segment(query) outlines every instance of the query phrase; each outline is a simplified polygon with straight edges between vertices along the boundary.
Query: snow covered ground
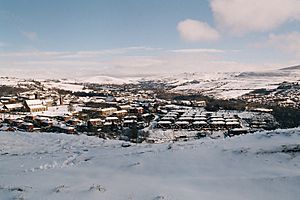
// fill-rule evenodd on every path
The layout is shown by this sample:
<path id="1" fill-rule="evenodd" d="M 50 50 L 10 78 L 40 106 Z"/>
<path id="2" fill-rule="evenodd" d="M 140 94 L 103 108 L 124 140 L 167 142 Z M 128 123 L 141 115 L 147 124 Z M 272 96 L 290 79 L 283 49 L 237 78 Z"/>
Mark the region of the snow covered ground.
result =
<path id="1" fill-rule="evenodd" d="M 70 79 L 48 80 L 50 79 L 38 79 L 46 88 L 57 88 L 75 92 L 80 91 L 91 92 L 83 87 L 85 83 L 112 84 L 122 85 L 123 84 L 134 84 L 141 83 L 144 81 L 150 81 L 163 83 L 174 88 L 170 91 L 177 92 L 188 92 L 192 93 L 197 92 L 201 92 L 202 94 L 214 96 L 220 98 L 236 98 L 257 89 L 265 88 L 266 89 L 273 89 L 277 87 L 279 83 L 286 81 L 299 81 L 300 70 L 290 70 L 286 71 L 282 70 L 268 70 L 270 71 L 250 72 L 203 72 L 172 74 L 166 74 L 142 76 L 125 76 L 115 77 L 107 75 L 96 75 L 98 74 L 75 76 Z M 25 80 L 20 78 L 6 77 L 0 77 L 0 85 L 7 85 L 11 86 L 35 84 L 30 80 Z"/>
<path id="2" fill-rule="evenodd" d="M 61 134 L 31 133 L 16 133 L 0 132 L 0 199 L 106 199 L 114 199 L 118 200 L 131 199 L 160 200 L 164 199 L 173 200 L 189 199 L 232 200 L 238 199 L 273 200 L 279 199 L 298 200 L 300 196 L 300 128 L 288 130 L 279 130 L 271 132 L 264 132 L 229 138 L 213 140 L 208 138 L 194 141 L 173 143 L 155 144 L 132 144 L 129 148 L 120 141 L 110 141 L 82 135 L 76 136 Z"/>
<path id="3" fill-rule="evenodd" d="M 235 76 L 235 74 L 231 74 L 231 76 L 224 74 L 224 76 L 217 79 L 212 79 L 208 81 L 201 81 L 198 83 L 194 83 L 181 85 L 174 88 L 173 91 L 184 91 L 197 92 L 199 91 L 207 95 L 211 95 L 220 98 L 236 98 L 257 89 L 265 88 L 266 89 L 272 89 L 277 88 L 279 83 L 286 81 L 297 81 L 300 77 L 295 77 L 289 74 L 284 74 L 281 76 L 277 76 L 279 75 L 275 73 L 272 77 L 272 74 L 267 74 L 270 76 L 264 76 L 260 74 L 252 74 L 250 75 L 242 72 L 240 76 Z M 195 80 L 201 80 L 200 78 Z"/>
<path id="4" fill-rule="evenodd" d="M 140 77 L 119 77 L 121 78 L 109 76 L 99 75 L 100 76 L 95 76 L 81 77 L 77 79 L 81 82 L 89 83 L 106 84 L 115 84 L 119 85 L 126 84 L 136 83 L 142 78 Z"/>

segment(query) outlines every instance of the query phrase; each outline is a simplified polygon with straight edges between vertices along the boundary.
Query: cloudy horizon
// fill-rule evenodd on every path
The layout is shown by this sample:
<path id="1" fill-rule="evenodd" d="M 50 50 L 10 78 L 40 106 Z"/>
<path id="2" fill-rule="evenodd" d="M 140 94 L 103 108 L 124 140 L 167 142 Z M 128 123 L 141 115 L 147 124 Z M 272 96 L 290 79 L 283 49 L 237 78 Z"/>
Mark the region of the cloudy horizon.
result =
<path id="1" fill-rule="evenodd" d="M 98 75 L 110 75 L 121 76 L 148 75 L 166 73 L 201 72 L 258 71 L 275 69 L 300 64 L 300 0 L 211 0 L 203 1 L 189 0 L 184 2 L 179 0 L 171 1 L 144 1 L 130 0 L 125 2 L 120 0 L 108 1 L 91 1 L 87 4 L 80 0 L 72 1 L 68 0 L 62 1 L 13 0 L 9 1 L 0 0 L 0 22 L 3 28 L 0 34 L 0 70 L 3 75 L 26 75 L 36 77 L 43 76 Z"/>

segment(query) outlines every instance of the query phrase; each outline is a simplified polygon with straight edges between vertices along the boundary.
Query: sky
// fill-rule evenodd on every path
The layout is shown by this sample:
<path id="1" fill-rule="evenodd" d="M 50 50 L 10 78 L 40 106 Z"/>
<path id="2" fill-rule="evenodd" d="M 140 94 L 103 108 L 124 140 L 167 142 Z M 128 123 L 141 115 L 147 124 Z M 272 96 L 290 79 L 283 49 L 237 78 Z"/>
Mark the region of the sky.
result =
<path id="1" fill-rule="evenodd" d="M 110 75 L 114 76 L 147 75 L 166 73 L 168 74 L 186 72 L 214 72 L 268 70 L 300 64 L 300 0 L 147 0 L 0 0 L 0 72 L 4 74 L 38 76 L 42 75 L 51 76 Z"/>

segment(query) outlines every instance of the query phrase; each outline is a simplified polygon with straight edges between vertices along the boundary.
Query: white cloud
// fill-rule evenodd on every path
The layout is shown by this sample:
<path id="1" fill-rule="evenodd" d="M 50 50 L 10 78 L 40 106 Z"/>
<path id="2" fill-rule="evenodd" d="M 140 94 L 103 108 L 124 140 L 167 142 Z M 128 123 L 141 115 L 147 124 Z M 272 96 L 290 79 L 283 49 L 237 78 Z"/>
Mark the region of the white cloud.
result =
<path id="1" fill-rule="evenodd" d="M 238 35 L 243 34 L 249 32 L 260 32 L 269 31 L 278 27 L 284 23 L 295 20 L 300 20 L 300 0 L 211 0 L 211 6 L 214 17 L 219 27 Z"/>
<path id="2" fill-rule="evenodd" d="M 78 59 L 84 58 L 87 59 L 97 58 L 105 56 L 114 56 L 119 55 L 132 54 L 137 52 L 142 53 L 147 53 L 152 51 L 156 52 L 162 50 L 162 48 L 156 48 L 140 46 L 135 46 L 137 47 L 116 48 L 110 49 L 106 49 L 94 51 L 78 51 L 74 52 L 70 51 L 62 51 L 58 52 L 54 51 L 39 51 L 37 50 L 33 51 L 11 52 L 0 52 L 0 57 L 11 57 L 15 58 L 26 57 L 32 57 L 38 58 L 36 57 L 44 58 L 49 57 L 47 58 L 66 59 L 72 58 L 73 59 L 79 58 Z M 0 48 L 2 43 L 0 41 Z"/>
<path id="3" fill-rule="evenodd" d="M 75 78 L 84 75 L 101 75 L 120 76 L 141 75 L 146 76 L 154 74 L 192 72 L 238 71 L 249 70 L 257 67 L 253 65 L 247 65 L 240 63 L 230 62 L 226 60 L 225 51 L 216 49 L 187 49 L 165 50 L 151 52 L 151 55 L 147 54 L 148 50 L 144 49 L 137 52 L 135 51 L 131 53 L 126 52 L 123 54 L 110 54 L 113 50 L 73 52 L 50 52 L 44 51 L 0 53 L 0 71 L 6 72 L 11 72 L 10 76 L 16 72 L 27 74 L 27 77 L 71 77 Z M 104 52 L 111 52 L 106 55 L 102 54 Z M 46 68 L 47 73 L 43 72 Z M 72 73 L 69 72 L 72 68 Z"/>
<path id="4" fill-rule="evenodd" d="M 34 41 L 38 39 L 38 36 L 36 32 L 31 32 L 23 31 L 21 32 L 23 36 L 32 41 Z"/>
<path id="5" fill-rule="evenodd" d="M 178 53 L 224 53 L 224 50 L 216 49 L 206 49 L 200 48 L 202 49 L 179 49 L 171 50 L 171 52 Z"/>
<path id="6" fill-rule="evenodd" d="M 195 20 L 189 19 L 185 19 L 187 20 L 181 21 L 177 24 L 177 29 L 181 36 L 183 40 L 190 42 L 207 42 L 216 41 L 220 38 L 220 34 L 213 28 L 207 24 L 207 23 Z"/>
<path id="7" fill-rule="evenodd" d="M 297 56 L 298 57 L 300 57 L 300 33 L 298 32 L 290 32 L 292 33 L 280 34 L 270 34 L 268 38 L 267 42 L 260 44 L 256 45 L 259 47 L 269 47 L 277 49 L 282 51 L 283 52 L 293 54 Z"/>

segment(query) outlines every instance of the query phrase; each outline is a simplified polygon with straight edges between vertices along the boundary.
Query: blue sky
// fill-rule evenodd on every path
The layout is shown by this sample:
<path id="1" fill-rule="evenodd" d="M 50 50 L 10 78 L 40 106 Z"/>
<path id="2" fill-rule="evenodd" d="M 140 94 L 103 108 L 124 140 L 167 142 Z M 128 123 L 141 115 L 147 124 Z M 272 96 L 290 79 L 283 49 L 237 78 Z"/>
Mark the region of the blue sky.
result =
<path id="1" fill-rule="evenodd" d="M 16 50 L 23 46 L 24 50 L 30 46 L 43 50 L 59 51 L 72 50 L 76 51 L 105 49 L 135 46 L 142 46 L 167 47 L 171 48 L 185 46 L 178 36 L 176 30 L 176 26 L 179 21 L 188 17 L 198 19 L 212 20 L 211 14 L 208 9 L 208 1 L 202 1 L 196 0 L 187 2 L 180 0 L 156 0 L 152 1 L 146 0 L 92 0 L 88 1 L 78 0 L 10 0 L 2 0 L 0 5 L 1 11 L 1 22 L 4 32 L 1 33 L 1 39 L 13 45 L 10 50 Z M 24 32 L 37 32 L 39 39 L 35 43 L 27 40 L 19 33 Z"/>
<path id="2" fill-rule="evenodd" d="M 0 0 L 0 69 L 37 70 L 51 69 L 56 70 L 60 69 L 64 70 L 73 67 L 79 70 L 89 70 L 105 73 L 145 72 L 151 74 L 149 68 L 155 71 L 175 72 L 194 71 L 233 71 L 261 70 L 299 64 L 300 54 L 300 2 L 296 0 L 254 0 L 250 1 L 244 0 L 93 0 L 86 1 L 79 0 Z"/>

